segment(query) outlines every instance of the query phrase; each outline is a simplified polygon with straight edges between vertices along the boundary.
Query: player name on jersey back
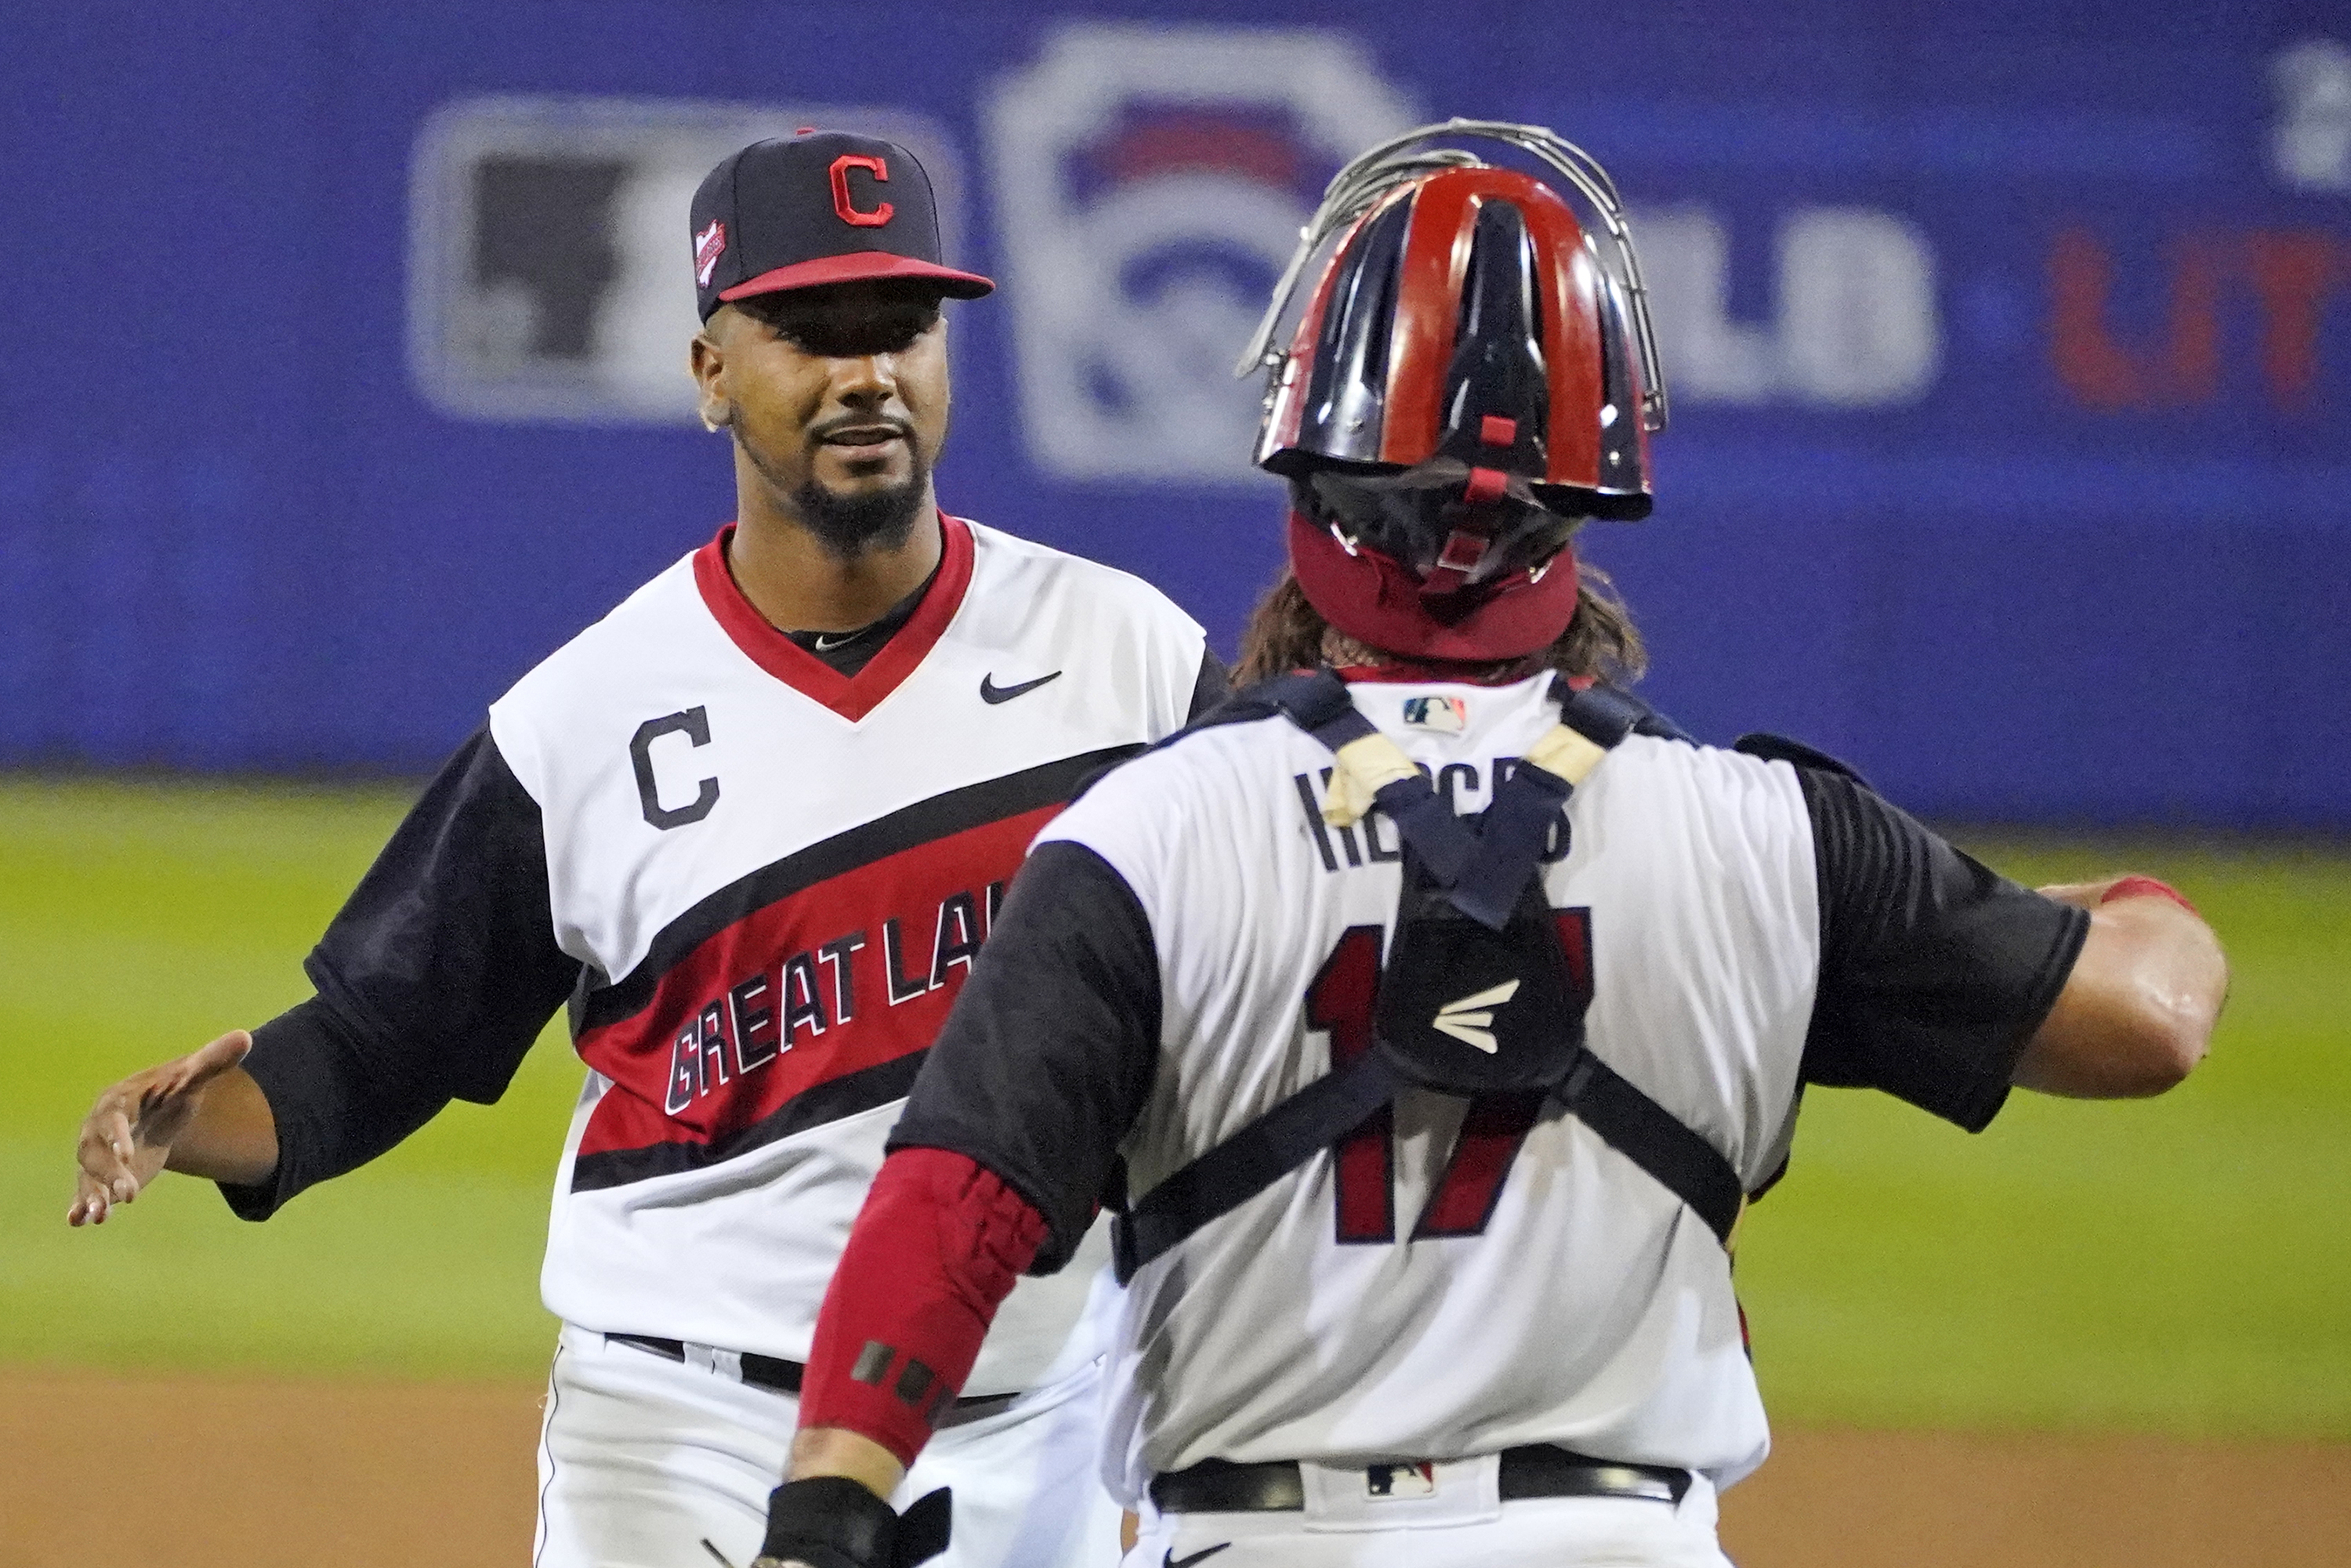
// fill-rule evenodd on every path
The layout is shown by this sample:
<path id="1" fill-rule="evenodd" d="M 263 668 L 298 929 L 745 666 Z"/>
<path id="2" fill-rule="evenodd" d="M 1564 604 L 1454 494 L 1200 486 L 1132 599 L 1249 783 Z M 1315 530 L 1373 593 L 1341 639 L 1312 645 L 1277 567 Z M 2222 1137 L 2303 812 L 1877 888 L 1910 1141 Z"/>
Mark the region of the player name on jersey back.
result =
<path id="1" fill-rule="evenodd" d="M 548 1306 L 569 1322 L 804 1360 L 817 1310 L 908 1084 L 975 959 L 1026 845 L 1087 775 L 1182 726 L 1202 661 L 1203 634 L 1180 611 L 1134 578 L 951 518 L 939 575 L 912 619 L 855 678 L 843 677 L 761 621 L 731 582 L 719 540 L 676 563 L 525 678 L 491 710 L 494 739 L 542 813 L 556 936 L 589 972 L 571 1011 L 575 1041 L 590 1074 L 564 1149 L 543 1281 Z M 1030 1385 L 1061 1349 L 1088 1285 L 1084 1270 L 1017 1290 L 968 1385 L 977 1394 Z"/>

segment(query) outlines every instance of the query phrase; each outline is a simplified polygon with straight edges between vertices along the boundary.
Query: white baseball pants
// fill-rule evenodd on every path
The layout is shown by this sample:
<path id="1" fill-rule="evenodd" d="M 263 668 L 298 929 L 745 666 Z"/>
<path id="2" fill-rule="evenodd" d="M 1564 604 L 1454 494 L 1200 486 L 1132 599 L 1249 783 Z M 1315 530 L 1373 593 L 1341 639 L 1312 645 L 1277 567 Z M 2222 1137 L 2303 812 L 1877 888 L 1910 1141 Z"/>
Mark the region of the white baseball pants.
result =
<path id="1" fill-rule="evenodd" d="M 539 1518 L 533 1568 L 717 1568 L 701 1542 L 706 1539 L 737 1568 L 748 1568 L 764 1539 L 768 1492 L 779 1483 L 798 1418 L 797 1398 L 740 1382 L 698 1356 L 683 1364 L 566 1325 L 551 1373 L 539 1454 Z M 1107 1568 L 1118 1560 L 1119 1511 L 1098 1480 L 1099 1364 L 1025 1396 L 1000 1414 L 940 1432 L 919 1458 L 893 1501 L 902 1508 L 937 1486 L 954 1488 L 953 1543 L 938 1568 Z"/>
<path id="2" fill-rule="evenodd" d="M 1363 1471 L 1309 1467 L 1307 1509 L 1285 1511 L 1155 1513 L 1144 1517 L 1138 1542 L 1122 1562 L 1126 1568 L 1732 1568 L 1717 1542 L 1715 1490 L 1699 1477 L 1677 1504 L 1634 1498 L 1541 1498 L 1499 1501 L 1480 1469 L 1497 1463 L 1490 1458 L 1436 1466 L 1437 1487 L 1425 1499 L 1371 1498 L 1365 1494 Z"/>

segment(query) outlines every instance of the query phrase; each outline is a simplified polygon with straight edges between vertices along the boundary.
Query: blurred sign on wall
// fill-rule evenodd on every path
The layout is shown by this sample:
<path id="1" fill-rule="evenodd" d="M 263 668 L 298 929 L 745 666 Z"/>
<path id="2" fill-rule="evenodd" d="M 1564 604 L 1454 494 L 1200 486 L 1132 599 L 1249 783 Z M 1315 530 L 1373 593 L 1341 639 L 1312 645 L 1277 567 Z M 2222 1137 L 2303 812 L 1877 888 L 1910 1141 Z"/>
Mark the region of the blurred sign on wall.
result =
<path id="1" fill-rule="evenodd" d="M 2351 192 L 2351 48 L 2331 38 L 2308 38 L 2278 54 L 2273 68 L 2281 107 L 2272 142 L 2272 163 L 2277 178 L 2289 188 L 2316 192 Z"/>
<path id="2" fill-rule="evenodd" d="M 1259 480 L 1248 463 L 1261 389 L 1230 372 L 1331 174 L 1363 148 L 1413 126 L 1420 117 L 1409 94 L 1382 75 L 1359 43 L 1340 32 L 1081 24 L 1054 29 L 1035 63 L 999 78 L 988 90 L 983 119 L 1014 332 L 1015 368 L 1027 444 L 1040 470 L 1071 480 L 1138 479 L 1222 484 Z"/>
<path id="3" fill-rule="evenodd" d="M 435 109 L 416 136 L 410 186 L 409 359 L 418 387 L 440 411 L 468 421 L 694 424 L 696 415 L 685 346 L 699 325 L 683 260 L 692 254 L 686 221 L 694 191 L 711 168 L 739 147 L 810 125 L 857 128 L 911 148 L 932 177 L 949 259 L 959 254 L 963 203 L 956 143 L 936 121 L 894 106 L 747 105 L 679 99 L 506 96 L 455 99 Z"/>
<path id="4" fill-rule="evenodd" d="M 1261 385 L 1229 368 L 1329 173 L 1368 143 L 1425 119 L 1489 115 L 1548 123 L 1602 159 L 1633 203 L 1677 414 L 1656 445 L 1656 517 L 1589 528 L 1580 549 L 1622 584 L 1656 654 L 1646 690 L 1699 735 L 1774 727 L 1847 755 L 1907 806 L 1944 815 L 2351 828 L 2351 28 L 2339 0 L 2142 0 L 1930 9 L 1706 0 L 1611 13 L 1528 0 L 1400 0 L 1337 11 L 1311 0 L 1188 0 L 1179 26 L 1072 0 L 1024 11 L 910 0 L 852 8 L 580 0 L 552 29 L 542 7 L 416 0 L 392 8 L 258 0 L 225 9 L 122 0 L 101 27 L 70 6 L 18 7 L 0 73 L 0 256 L 13 289 L 0 344 L 0 764 L 428 768 L 508 681 L 721 524 L 733 499 L 727 445 L 692 422 L 690 191 L 725 152 L 807 122 L 854 125 L 913 144 L 939 186 L 954 254 L 1005 287 L 953 309 L 954 430 L 938 473 L 950 508 L 1148 576 L 1231 645 L 1279 560 L 1279 493 L 1246 465 Z M 103 396 L 59 392 L 99 363 Z"/>
<path id="5" fill-rule="evenodd" d="M 1634 214 L 1653 299 L 1661 355 L 1676 401 L 1693 404 L 1789 402 L 1862 409 L 1912 403 L 1928 392 L 1939 365 L 1942 345 L 1932 250 L 1923 233 L 1897 212 L 1855 207 L 1797 207 L 1785 214 L 1774 235 L 1776 304 L 1768 320 L 1736 320 L 1729 311 L 1729 246 L 1722 221 L 1708 207 L 1691 206 Z"/>

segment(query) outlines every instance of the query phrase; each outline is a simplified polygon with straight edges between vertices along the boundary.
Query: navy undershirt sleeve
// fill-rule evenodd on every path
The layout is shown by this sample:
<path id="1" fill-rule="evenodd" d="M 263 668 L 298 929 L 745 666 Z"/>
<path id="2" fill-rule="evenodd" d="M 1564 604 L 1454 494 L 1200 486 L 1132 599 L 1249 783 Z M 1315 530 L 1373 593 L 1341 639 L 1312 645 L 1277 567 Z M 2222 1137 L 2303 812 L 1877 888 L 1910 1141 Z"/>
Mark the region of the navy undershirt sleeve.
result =
<path id="1" fill-rule="evenodd" d="M 1147 918 L 1124 880 L 1091 848 L 1058 840 L 1039 846 L 1015 878 L 986 949 L 918 1074 L 888 1147 L 935 1147 L 964 1155 L 994 1173 L 1045 1217 L 1051 1232 L 1029 1271 L 1049 1274 L 1064 1265 L 1087 1231 L 1104 1195 L 1114 1187 L 1119 1145 L 1150 1095 L 1157 1062 L 1162 1007 L 1157 958 Z"/>
<path id="2" fill-rule="evenodd" d="M 553 936 L 542 824 L 537 804 L 515 778 L 485 726 L 465 741 L 411 810 L 304 965 L 318 995 L 258 1029 L 246 1066 L 264 1091 L 278 1132 L 279 1161 L 269 1181 L 248 1187 L 222 1184 L 230 1207 L 246 1218 L 264 1218 L 308 1186 L 365 1164 L 414 1131 L 454 1098 L 488 1104 L 501 1095 L 534 1040 L 577 985 L 580 966 L 559 948 Z"/>
<path id="3" fill-rule="evenodd" d="M 1879 1089 L 1968 1129 L 1980 1132 L 2003 1104 L 2017 1061 L 2064 985 L 2088 929 L 2087 913 L 2043 897 L 1993 873 L 1878 797 L 1855 779 L 1824 768 L 1797 768 L 1813 831 L 1822 928 L 1821 977 L 1801 1073 L 1807 1083 Z"/>
<path id="4" fill-rule="evenodd" d="M 1230 678 L 1228 670 L 1212 650 L 1205 649 L 1186 717 L 1186 724 L 1195 722 L 1224 701 L 1230 694 Z"/>

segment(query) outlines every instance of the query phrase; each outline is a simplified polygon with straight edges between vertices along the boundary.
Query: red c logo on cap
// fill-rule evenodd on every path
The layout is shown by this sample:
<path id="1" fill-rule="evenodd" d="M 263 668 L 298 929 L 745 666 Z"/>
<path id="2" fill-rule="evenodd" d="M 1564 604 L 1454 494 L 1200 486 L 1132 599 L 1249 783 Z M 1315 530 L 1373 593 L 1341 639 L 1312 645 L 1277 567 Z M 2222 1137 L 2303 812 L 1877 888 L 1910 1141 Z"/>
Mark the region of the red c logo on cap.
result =
<path id="1" fill-rule="evenodd" d="M 845 223 L 861 227 L 878 227 L 888 224 L 895 213 L 893 204 L 885 201 L 871 211 L 861 211 L 853 206 L 847 181 L 848 171 L 855 167 L 869 172 L 877 182 L 886 183 L 889 177 L 884 161 L 880 157 L 845 153 L 834 161 L 829 171 L 835 212 Z"/>

